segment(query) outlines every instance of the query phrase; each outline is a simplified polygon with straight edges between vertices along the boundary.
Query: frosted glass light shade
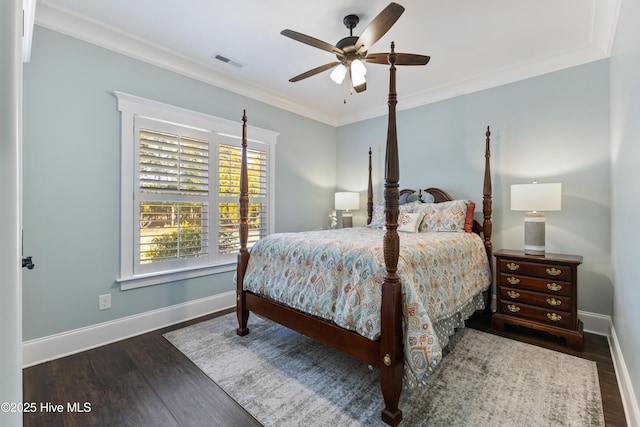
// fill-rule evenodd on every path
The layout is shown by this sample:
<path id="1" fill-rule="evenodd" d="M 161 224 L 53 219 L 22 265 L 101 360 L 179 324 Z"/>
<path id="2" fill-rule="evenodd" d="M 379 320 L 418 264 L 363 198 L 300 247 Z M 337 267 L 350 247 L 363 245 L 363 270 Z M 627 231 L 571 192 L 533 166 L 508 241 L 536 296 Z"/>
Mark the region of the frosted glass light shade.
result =
<path id="1" fill-rule="evenodd" d="M 355 192 L 335 192 L 335 210 L 355 210 L 359 209 L 359 193 Z"/>
<path id="2" fill-rule="evenodd" d="M 351 75 L 352 85 L 355 87 L 363 84 L 366 82 L 365 77 L 367 71 L 365 65 L 359 60 L 353 60 L 351 64 Z"/>
<path id="3" fill-rule="evenodd" d="M 331 79 L 337 84 L 341 84 L 343 81 L 345 77 L 347 70 L 347 68 L 342 64 L 340 64 L 334 68 L 330 75 Z"/>
<path id="4" fill-rule="evenodd" d="M 511 186 L 511 210 L 520 211 L 556 211 L 561 210 L 561 183 L 534 183 L 530 184 L 520 184 Z"/>

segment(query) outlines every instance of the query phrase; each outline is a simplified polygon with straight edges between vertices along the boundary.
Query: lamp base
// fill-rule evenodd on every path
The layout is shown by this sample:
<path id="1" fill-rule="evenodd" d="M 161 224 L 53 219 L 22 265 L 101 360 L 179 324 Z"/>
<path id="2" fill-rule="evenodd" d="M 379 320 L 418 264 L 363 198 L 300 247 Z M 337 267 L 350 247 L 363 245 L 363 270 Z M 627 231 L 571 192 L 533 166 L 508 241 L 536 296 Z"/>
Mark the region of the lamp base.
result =
<path id="1" fill-rule="evenodd" d="M 352 219 L 352 215 L 351 213 L 343 212 L 342 215 L 342 228 L 351 228 L 353 223 Z"/>
<path id="2" fill-rule="evenodd" d="M 545 256 L 545 214 L 540 212 L 526 212 L 525 217 L 524 253 L 528 255 L 541 256 Z"/>

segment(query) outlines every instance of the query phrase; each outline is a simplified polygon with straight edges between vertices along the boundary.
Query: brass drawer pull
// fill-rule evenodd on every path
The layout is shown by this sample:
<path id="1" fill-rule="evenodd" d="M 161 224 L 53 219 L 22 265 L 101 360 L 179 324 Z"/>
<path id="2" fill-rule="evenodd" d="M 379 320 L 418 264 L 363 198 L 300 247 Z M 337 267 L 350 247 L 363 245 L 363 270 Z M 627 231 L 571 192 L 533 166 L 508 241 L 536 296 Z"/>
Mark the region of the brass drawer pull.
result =
<path id="1" fill-rule="evenodd" d="M 559 315 L 555 313 L 547 313 L 547 317 L 552 321 L 556 322 L 562 320 L 562 316 Z"/>
<path id="2" fill-rule="evenodd" d="M 514 271 L 518 270 L 520 266 L 519 265 L 512 262 L 513 263 L 506 264 L 507 268 L 512 271 Z"/>
<path id="3" fill-rule="evenodd" d="M 507 294 L 510 298 L 515 299 L 519 298 L 520 296 L 521 295 L 517 292 L 513 291 L 508 291 Z"/>
<path id="4" fill-rule="evenodd" d="M 516 313 L 520 311 L 520 307 L 519 307 L 515 305 L 507 305 L 507 309 L 512 312 Z"/>
<path id="5" fill-rule="evenodd" d="M 562 302 L 561 300 L 558 300 L 554 298 L 549 298 L 545 300 L 547 301 L 547 303 L 552 306 L 560 306 Z"/>
<path id="6" fill-rule="evenodd" d="M 552 291 L 554 291 L 556 292 L 561 290 L 562 289 L 562 285 L 560 285 L 554 282 L 555 283 L 547 283 L 547 288 Z"/>
<path id="7" fill-rule="evenodd" d="M 551 267 L 553 268 L 547 268 L 546 270 L 547 274 L 551 275 L 552 276 L 557 276 L 561 274 L 562 272 L 562 270 L 558 269 Z"/>
<path id="8" fill-rule="evenodd" d="M 519 284 L 521 280 L 515 277 L 508 277 L 507 280 L 510 284 L 515 285 Z"/>

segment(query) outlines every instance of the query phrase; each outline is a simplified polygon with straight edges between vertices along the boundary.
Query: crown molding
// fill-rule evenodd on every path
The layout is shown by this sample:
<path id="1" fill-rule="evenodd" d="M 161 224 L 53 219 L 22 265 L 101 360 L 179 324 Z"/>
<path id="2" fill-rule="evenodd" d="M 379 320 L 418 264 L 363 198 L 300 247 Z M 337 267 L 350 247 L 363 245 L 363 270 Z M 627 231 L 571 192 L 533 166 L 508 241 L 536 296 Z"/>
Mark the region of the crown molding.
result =
<path id="1" fill-rule="evenodd" d="M 504 69 L 482 75 L 477 75 L 469 79 L 454 81 L 441 86 L 407 95 L 399 93 L 398 98 L 397 111 L 406 110 L 460 96 L 478 92 L 569 68 L 608 58 L 608 54 L 595 45 L 587 45 L 580 48 L 557 55 L 538 59 L 538 60 L 514 65 Z M 387 107 L 380 106 L 351 114 L 347 113 L 340 118 L 338 126 L 382 116 L 387 114 Z"/>
<path id="2" fill-rule="evenodd" d="M 315 120 L 337 127 L 336 117 L 325 114 L 267 89 L 233 77 L 222 72 L 214 67 L 194 60 L 158 45 L 152 44 L 133 35 L 68 10 L 52 6 L 44 0 L 38 6 L 35 22 L 37 25 L 104 48 L 191 78 L 282 109 Z"/>
<path id="3" fill-rule="evenodd" d="M 316 109 L 263 87 L 237 78 L 222 72 L 211 65 L 196 61 L 181 54 L 153 44 L 100 22 L 52 5 L 46 0 L 41 0 L 36 15 L 36 24 L 52 30 L 186 76 L 232 92 L 335 127 L 386 115 L 387 107 L 383 105 L 351 112 L 329 113 Z M 399 94 L 398 111 L 409 109 L 507 84 L 610 57 L 622 0 L 593 0 L 593 18 L 589 43 L 577 49 L 519 64 L 500 70 L 407 95 Z"/>

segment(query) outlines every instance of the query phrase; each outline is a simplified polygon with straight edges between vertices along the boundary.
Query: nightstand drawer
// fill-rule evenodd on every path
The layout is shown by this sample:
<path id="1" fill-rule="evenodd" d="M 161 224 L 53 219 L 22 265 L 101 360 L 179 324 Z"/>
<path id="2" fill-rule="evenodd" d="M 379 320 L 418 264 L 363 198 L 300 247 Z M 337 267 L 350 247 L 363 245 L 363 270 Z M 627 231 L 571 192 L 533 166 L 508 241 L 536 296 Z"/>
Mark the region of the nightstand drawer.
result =
<path id="1" fill-rule="evenodd" d="M 571 298 L 557 295 L 543 294 L 535 292 L 530 292 L 525 290 L 512 288 L 500 287 L 500 299 L 507 300 L 523 304 L 533 305 L 550 309 L 565 311 L 571 311 Z"/>
<path id="2" fill-rule="evenodd" d="M 571 281 L 571 269 L 569 266 L 548 264 L 535 263 L 517 260 L 500 259 L 498 263 L 498 271 L 502 273 L 529 276 L 544 278 L 563 281 Z"/>
<path id="3" fill-rule="evenodd" d="M 567 296 L 571 296 L 571 282 L 566 282 L 554 280 L 548 280 L 537 278 L 521 276 L 520 275 L 505 273 L 500 273 L 498 276 L 498 285 L 501 286 L 511 287 L 519 289 L 523 289 L 545 293 L 553 295 Z"/>
<path id="4" fill-rule="evenodd" d="M 572 323 L 572 318 L 571 313 L 558 310 L 546 309 L 525 304 L 517 303 L 510 301 L 501 300 L 500 303 L 502 313 L 518 317 L 527 318 L 547 324 L 563 327 L 570 327 Z"/>

